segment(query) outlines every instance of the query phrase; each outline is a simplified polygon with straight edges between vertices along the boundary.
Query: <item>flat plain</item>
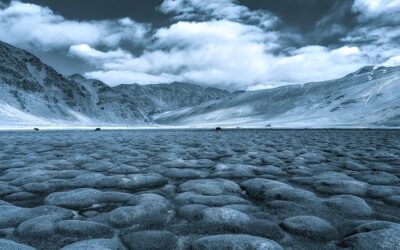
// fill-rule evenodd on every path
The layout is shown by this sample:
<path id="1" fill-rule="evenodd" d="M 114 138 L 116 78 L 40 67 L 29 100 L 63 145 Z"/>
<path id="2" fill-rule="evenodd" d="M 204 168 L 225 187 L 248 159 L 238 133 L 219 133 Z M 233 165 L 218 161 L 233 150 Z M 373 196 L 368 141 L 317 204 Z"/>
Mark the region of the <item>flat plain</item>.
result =
<path id="1" fill-rule="evenodd" d="M 262 130 L 238 129 L 221 131 L 205 130 L 152 130 L 106 131 L 0 132 L 0 249 L 195 249 L 400 249 L 400 130 Z"/>

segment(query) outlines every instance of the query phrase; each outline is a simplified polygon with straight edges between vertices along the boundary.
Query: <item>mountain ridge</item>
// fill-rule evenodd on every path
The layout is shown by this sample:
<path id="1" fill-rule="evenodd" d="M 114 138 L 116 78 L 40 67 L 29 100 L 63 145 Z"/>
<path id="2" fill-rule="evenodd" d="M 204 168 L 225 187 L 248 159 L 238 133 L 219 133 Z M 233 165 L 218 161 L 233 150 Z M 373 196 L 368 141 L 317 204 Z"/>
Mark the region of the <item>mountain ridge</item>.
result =
<path id="1" fill-rule="evenodd" d="M 138 126 L 209 126 L 302 127 L 335 127 L 340 126 L 349 127 L 360 127 L 381 126 L 400 127 L 400 72 L 400 67 L 366 66 L 341 78 L 328 81 L 283 86 L 278 88 L 244 92 L 240 91 L 232 93 L 224 90 L 187 83 L 155 84 L 145 85 L 131 84 L 112 87 L 98 80 L 86 78 L 78 74 L 64 76 L 32 54 L 0 41 L 0 127 L 9 126 Z"/>
<path id="2" fill-rule="evenodd" d="M 64 125 L 68 126 L 81 125 L 89 126 L 104 125 L 142 126 L 154 124 L 150 114 L 167 110 L 169 105 L 179 109 L 187 105 L 196 105 L 203 101 L 207 101 L 225 97 L 231 95 L 228 91 L 217 90 L 186 84 L 185 95 L 198 97 L 190 103 L 187 98 L 183 98 L 184 102 L 176 102 L 172 104 L 165 100 L 167 95 L 163 93 L 173 89 L 178 98 L 183 92 L 171 85 L 170 87 L 162 85 L 163 90 L 157 92 L 162 97 L 150 96 L 153 88 L 161 88 L 154 85 L 146 87 L 138 86 L 134 87 L 149 94 L 145 97 L 126 93 L 131 87 L 125 86 L 111 87 L 99 80 L 87 79 L 77 73 L 71 76 L 63 76 L 51 67 L 32 54 L 26 51 L 0 41 L 0 126 L 9 125 L 33 126 L 38 125 Z"/>
<path id="3" fill-rule="evenodd" d="M 322 82 L 318 82 L 295 85 L 289 85 L 271 89 L 242 93 L 228 100 L 221 100 L 211 104 L 204 104 L 187 109 L 155 115 L 155 121 L 164 124 L 187 124 L 192 126 L 196 125 L 200 126 L 204 124 L 215 125 L 244 125 L 261 127 L 265 126 L 292 127 L 309 127 L 351 126 L 355 127 L 382 126 L 400 126 L 400 67 L 382 67 L 368 66 L 338 79 Z"/>

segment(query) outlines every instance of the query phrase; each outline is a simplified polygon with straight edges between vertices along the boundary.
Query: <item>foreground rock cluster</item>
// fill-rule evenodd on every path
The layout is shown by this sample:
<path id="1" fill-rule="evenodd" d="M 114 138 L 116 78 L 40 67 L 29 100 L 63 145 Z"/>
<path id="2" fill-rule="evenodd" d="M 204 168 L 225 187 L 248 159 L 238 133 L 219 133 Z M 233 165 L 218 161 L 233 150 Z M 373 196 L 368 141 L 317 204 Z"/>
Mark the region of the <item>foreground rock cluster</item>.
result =
<path id="1" fill-rule="evenodd" d="M 0 134 L 0 249 L 100 249 L 195 249 L 400 249 L 400 131 L 390 130 L 228 130 L 217 133 L 213 131 L 167 131 L 56 132 L 20 133 L 6 132 Z"/>

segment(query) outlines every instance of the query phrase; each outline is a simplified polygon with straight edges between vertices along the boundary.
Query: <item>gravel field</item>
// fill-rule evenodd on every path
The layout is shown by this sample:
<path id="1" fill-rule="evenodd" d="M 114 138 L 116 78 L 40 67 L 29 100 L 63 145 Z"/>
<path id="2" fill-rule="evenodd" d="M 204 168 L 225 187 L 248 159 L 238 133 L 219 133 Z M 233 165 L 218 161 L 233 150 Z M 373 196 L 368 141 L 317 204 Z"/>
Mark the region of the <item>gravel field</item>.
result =
<path id="1" fill-rule="evenodd" d="M 65 250 L 110 249 L 302 249 L 400 249 L 400 130 L 254 130 L 236 129 L 217 132 L 212 130 L 156 130 L 104 131 L 0 132 L 0 249 L 61 249 Z"/>

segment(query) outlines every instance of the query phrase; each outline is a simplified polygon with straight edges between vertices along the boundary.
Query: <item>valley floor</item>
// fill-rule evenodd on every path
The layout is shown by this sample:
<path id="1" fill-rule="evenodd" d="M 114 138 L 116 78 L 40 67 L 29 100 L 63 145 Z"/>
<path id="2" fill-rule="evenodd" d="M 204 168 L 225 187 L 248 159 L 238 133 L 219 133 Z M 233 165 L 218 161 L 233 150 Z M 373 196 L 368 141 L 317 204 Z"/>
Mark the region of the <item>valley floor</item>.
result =
<path id="1" fill-rule="evenodd" d="M 365 129 L 367 130 L 371 129 L 384 130 L 399 130 L 400 127 L 372 126 L 352 125 L 320 126 L 316 125 L 308 126 L 293 125 L 281 126 L 274 126 L 272 127 L 254 124 L 255 125 L 244 125 L 238 126 L 226 124 L 227 125 L 220 125 L 216 123 L 214 124 L 190 125 L 161 125 L 157 124 L 149 125 L 131 126 L 103 124 L 91 125 L 22 125 L 24 126 L 16 125 L 0 125 L 0 132 L 14 131 L 15 132 L 27 132 L 34 131 L 34 128 L 37 128 L 41 131 L 82 131 L 91 131 L 99 128 L 104 131 L 123 131 L 146 130 L 212 130 L 218 127 L 229 130 L 247 129 L 268 130 L 286 130 L 325 129 L 330 129 L 334 130 L 337 129 L 348 130 L 346 129 L 354 130 L 352 129 L 361 130 Z"/>
<path id="2" fill-rule="evenodd" d="M 0 249 L 243 249 L 400 249 L 400 130 L 225 130 L 218 132 L 211 130 L 166 130 L 113 130 L 100 132 L 80 131 L 0 132 Z"/>

